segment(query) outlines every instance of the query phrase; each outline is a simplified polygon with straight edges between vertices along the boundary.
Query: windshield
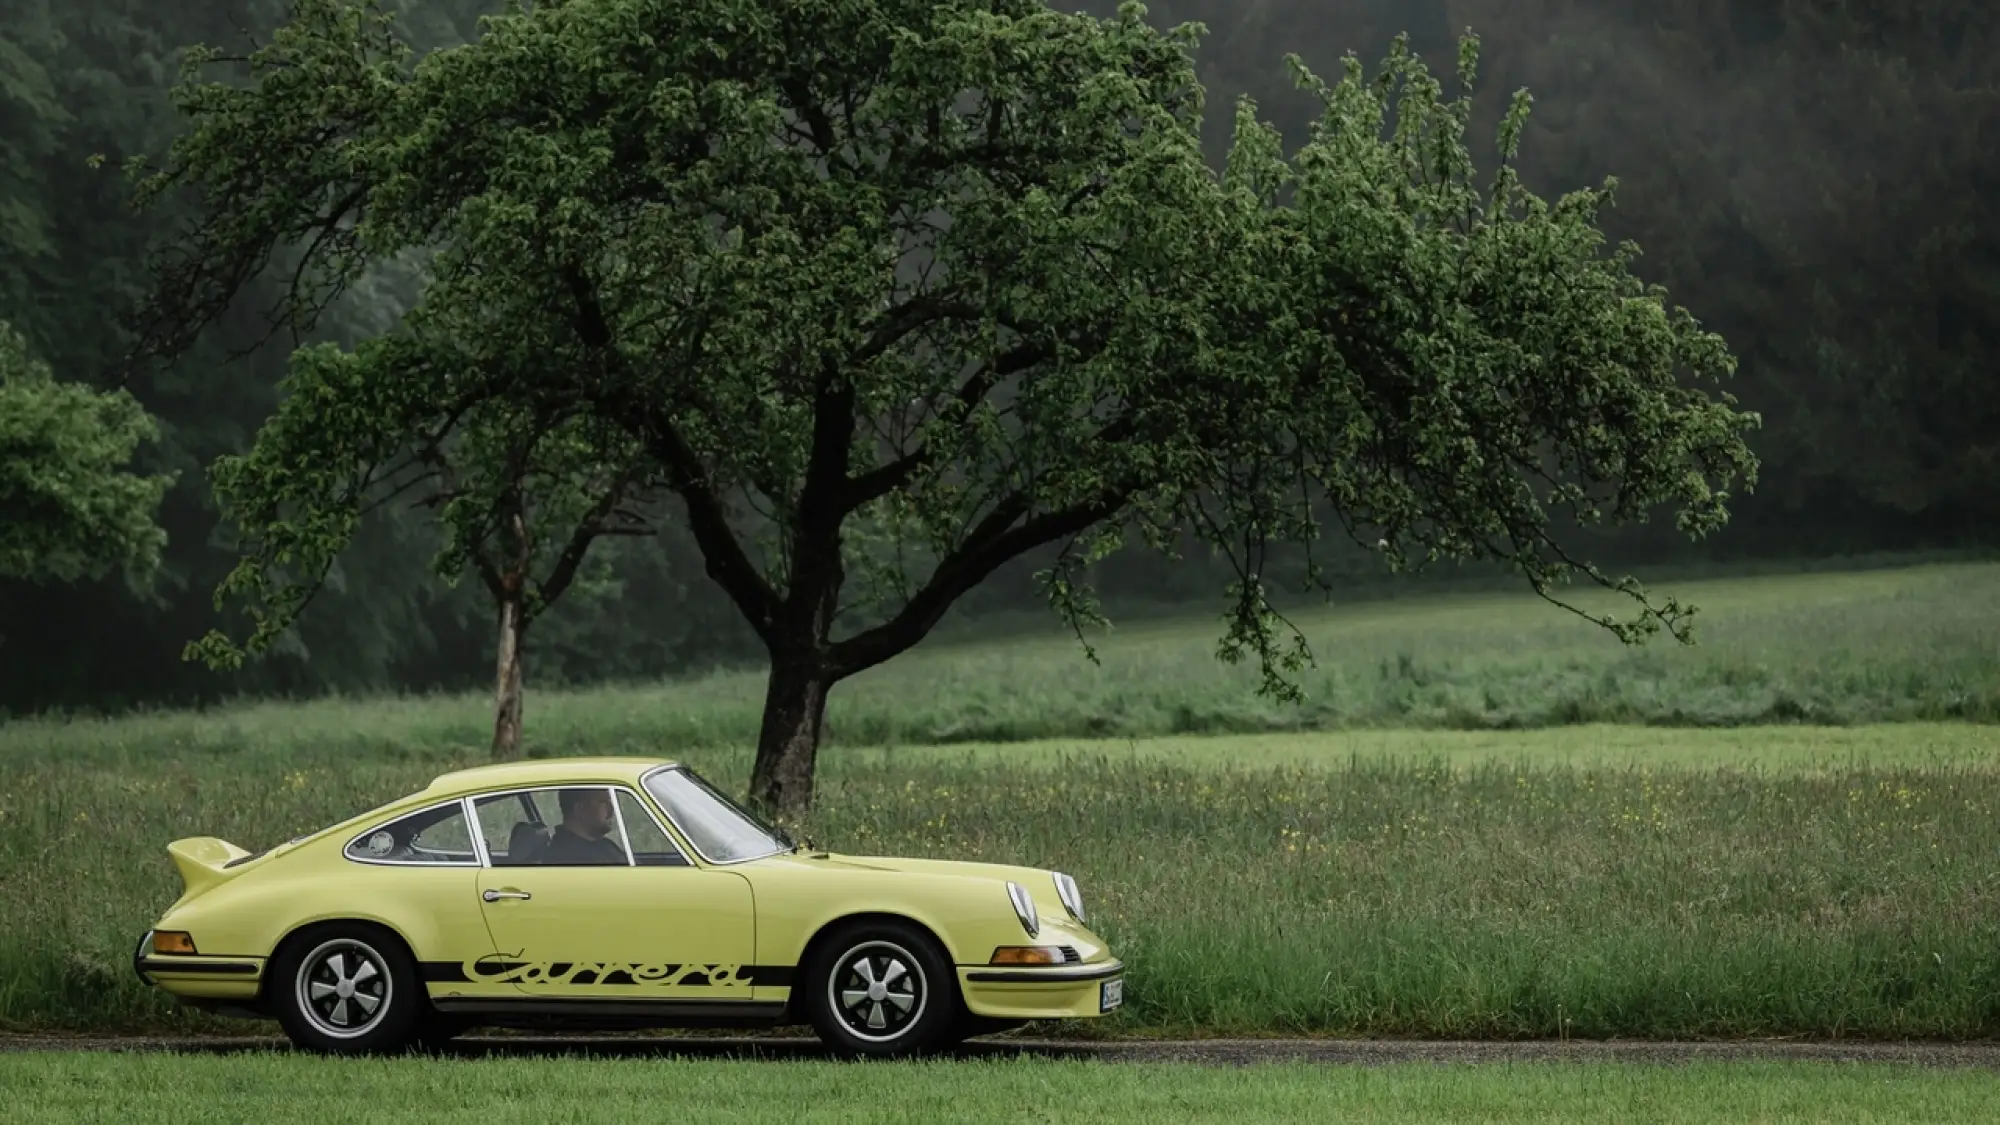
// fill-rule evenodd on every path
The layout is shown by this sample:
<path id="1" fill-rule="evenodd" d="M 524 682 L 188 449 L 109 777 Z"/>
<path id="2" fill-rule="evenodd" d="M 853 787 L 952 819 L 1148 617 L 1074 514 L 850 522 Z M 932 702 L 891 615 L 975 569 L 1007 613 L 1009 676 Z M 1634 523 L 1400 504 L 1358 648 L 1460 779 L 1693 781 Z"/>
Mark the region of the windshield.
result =
<path id="1" fill-rule="evenodd" d="M 787 850 L 789 846 L 783 835 L 719 793 L 705 781 L 682 767 L 653 772 L 644 779 L 644 786 L 707 861 L 724 863 L 759 858 Z"/>

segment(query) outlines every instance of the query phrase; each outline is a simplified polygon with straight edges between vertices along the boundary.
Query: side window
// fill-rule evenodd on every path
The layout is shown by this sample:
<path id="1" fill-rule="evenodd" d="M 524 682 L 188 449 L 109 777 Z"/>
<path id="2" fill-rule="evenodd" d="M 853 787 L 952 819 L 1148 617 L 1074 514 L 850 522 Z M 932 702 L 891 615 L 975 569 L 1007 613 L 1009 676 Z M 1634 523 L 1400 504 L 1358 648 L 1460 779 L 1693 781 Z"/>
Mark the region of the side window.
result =
<path id="1" fill-rule="evenodd" d="M 476 799 L 475 810 L 481 836 L 493 866 L 518 866 L 533 862 L 535 855 L 548 840 L 550 826 L 541 823 L 529 794 L 511 794 Z"/>
<path id="2" fill-rule="evenodd" d="M 497 795 L 474 802 L 481 832 L 494 866 L 567 866 L 630 865 L 625 839 L 619 829 L 611 789 L 600 786 L 580 786 Z"/>
<path id="3" fill-rule="evenodd" d="M 629 791 L 617 790 L 618 808 L 632 851 L 635 863 L 639 865 L 672 866 L 687 866 L 688 861 L 661 828 L 653 815 Z"/>
<path id="4" fill-rule="evenodd" d="M 410 864 L 477 865 L 478 861 L 462 804 L 454 802 L 411 814 L 374 830 L 350 843 L 343 854 L 355 860 Z"/>

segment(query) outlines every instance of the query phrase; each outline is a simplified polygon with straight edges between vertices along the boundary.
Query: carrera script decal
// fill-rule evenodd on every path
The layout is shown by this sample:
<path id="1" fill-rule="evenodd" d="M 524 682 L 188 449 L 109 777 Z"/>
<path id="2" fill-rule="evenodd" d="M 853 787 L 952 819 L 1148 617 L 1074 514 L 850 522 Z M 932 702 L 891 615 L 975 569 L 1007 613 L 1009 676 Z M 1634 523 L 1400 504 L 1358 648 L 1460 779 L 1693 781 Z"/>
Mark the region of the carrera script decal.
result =
<path id="1" fill-rule="evenodd" d="M 729 989 L 747 989 L 753 983 L 741 964 L 678 964 L 617 961 L 581 962 L 526 961 L 518 955 L 487 956 L 462 965 L 469 983 L 561 986 L 568 985 L 626 985 L 664 988 L 702 986 Z"/>

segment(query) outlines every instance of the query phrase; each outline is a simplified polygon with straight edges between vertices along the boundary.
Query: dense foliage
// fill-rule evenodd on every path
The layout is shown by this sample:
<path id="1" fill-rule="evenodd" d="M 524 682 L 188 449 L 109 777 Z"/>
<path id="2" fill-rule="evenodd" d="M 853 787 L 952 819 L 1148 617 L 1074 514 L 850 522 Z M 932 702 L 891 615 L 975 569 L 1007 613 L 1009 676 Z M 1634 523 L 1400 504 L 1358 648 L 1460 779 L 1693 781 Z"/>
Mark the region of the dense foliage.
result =
<path id="1" fill-rule="evenodd" d="M 1222 656 L 1256 660 L 1267 692 L 1293 695 L 1305 638 L 1280 629 L 1267 593 L 1273 581 L 1321 582 L 1311 563 L 1274 573 L 1270 544 L 1307 552 L 1332 529 L 1402 570 L 1441 558 L 1505 562 L 1544 595 L 1576 577 L 1619 586 L 1641 604 L 1633 621 L 1589 615 L 1625 633 L 1684 629 L 1685 613 L 1580 561 L 1554 524 L 1625 524 L 1667 509 L 1688 536 L 1712 533 L 1756 468 L 1740 437 L 1756 423 L 1711 390 L 1735 365 L 1722 340 L 1629 272 L 1631 248 L 1607 249 L 1596 223 L 1609 189 L 1538 198 L 1512 168 L 1528 104 L 1520 97 L 1500 127 L 1497 170 L 1483 175 L 1467 147 L 1477 40 L 1462 43 L 1453 99 L 1399 41 L 1376 75 L 1352 60 L 1337 83 L 1295 70 L 1322 108 L 1295 157 L 1243 101 L 1223 173 L 1204 162 L 1193 28 L 1162 32 L 1132 3 L 1111 20 L 1055 13 L 1037 0 L 877 0 L 855 4 L 714 0 L 562 0 L 492 18 L 477 42 L 410 64 L 386 14 L 337 0 L 297 0 L 293 20 L 226 78 L 201 54 L 175 97 L 192 124 L 141 199 L 188 189 L 199 202 L 142 312 L 141 352 L 178 356 L 276 254 L 300 253 L 268 315 L 307 334 L 348 286 L 415 255 L 422 264 L 409 314 L 351 349 L 301 351 L 280 414 L 215 475 L 246 549 L 224 590 L 252 596 L 252 650 L 269 646 L 349 547 L 365 507 L 435 476 L 444 487 L 448 558 L 479 561 L 501 605 L 503 678 L 521 636 L 514 594 L 531 562 L 525 510 L 588 512 L 536 601 L 553 597 L 633 484 L 672 493 L 712 577 L 767 649 L 772 666 L 751 798 L 790 813 L 808 808 L 829 689 L 910 649 L 1003 564 L 1049 546 L 1060 554 L 1039 580 L 1052 606 L 1079 629 L 1097 610 L 1077 571 L 1135 538 L 1158 547 L 1191 536 L 1235 566 Z M 520 561 L 502 582 L 481 549 L 498 524 Z M 506 749 L 518 692 L 503 683 L 495 748 Z M 220 633 L 208 655 L 235 657 Z"/>
<path id="2" fill-rule="evenodd" d="M 1327 2 L 1159 0 L 1152 23 L 1206 22 L 1199 72 L 1216 106 L 1248 90 L 1292 139 L 1318 110 L 1281 64 L 1288 49 L 1326 73 L 1345 50 L 1377 56 L 1390 33 L 1407 29 L 1431 62 L 1449 67 L 1453 34 L 1469 24 L 1482 35 L 1488 90 L 1530 85 L 1539 99 L 1522 151 L 1524 180 L 1545 193 L 1622 177 L 1607 228 L 1646 247 L 1638 272 L 1664 283 L 1737 346 L 1739 398 L 1766 417 L 1759 493 L 1737 503 L 1730 528 L 1691 550 L 1715 557 L 1975 541 L 1989 523 L 2000 390 L 2000 213 L 1986 205 L 2000 188 L 1994 85 L 2000 12 L 1976 0 L 1863 3 L 1659 0 L 1331 0 Z M 246 691 L 296 692 L 473 682 L 490 676 L 493 628 L 488 595 L 475 583 L 442 590 L 425 565 L 439 543 L 422 518 L 396 506 L 374 513 L 278 656 L 223 676 L 178 659 L 184 643 L 219 623 L 209 595 L 236 559 L 203 470 L 219 454 L 239 451 L 274 406 L 289 340 L 254 349 L 267 327 L 239 308 L 202 350 L 171 370 L 138 372 L 129 388 L 162 423 L 162 442 L 140 454 L 145 472 L 179 471 L 159 518 L 170 535 L 156 594 L 137 598 L 115 581 L 40 588 L 0 581 L 0 707 L 109 706 Z M 146 242 L 176 225 L 172 211 L 132 214 L 116 166 L 128 156 L 162 153 L 183 125 L 166 103 L 180 48 L 201 41 L 237 51 L 266 40 L 285 12 L 282 1 L 21 0 L 0 10 L 0 312 L 66 380 L 93 381 L 125 347 L 120 315 L 136 292 Z M 671 529 L 663 539 L 604 544 L 606 580 L 579 590 L 537 627 L 538 674 L 562 679 L 641 675 L 756 652 L 755 638 L 705 578 L 691 540 Z M 1197 550 L 1178 565 L 1122 553 L 1090 567 L 1109 602 L 1213 596 L 1229 570 Z M 403 0 L 402 32 L 421 51 L 474 36 L 480 0 Z M 350 339 L 386 323 L 409 295 L 386 283 L 353 294 L 322 327 L 327 339 Z M 1006 569 L 960 604 L 978 613 L 1033 603 L 1029 575 L 1046 557 Z M 1599 556 L 1660 559 L 1675 540 L 1640 529 L 1603 544 Z M 1228 114 L 1209 114 L 1209 158 L 1219 161 L 1229 134 Z M 1375 559 L 1334 557 L 1339 566 L 1379 568 Z M 1474 132 L 1490 137 L 1496 102 Z"/>
<path id="3" fill-rule="evenodd" d="M 157 427 L 126 391 L 103 392 L 56 380 L 48 367 L 29 356 L 22 338 L 0 321 L 0 576 L 32 581 L 72 581 L 123 569 L 129 578 L 146 579 L 158 562 L 164 536 L 152 518 L 170 477 L 137 475 L 127 468 L 138 445 L 157 436 Z"/>

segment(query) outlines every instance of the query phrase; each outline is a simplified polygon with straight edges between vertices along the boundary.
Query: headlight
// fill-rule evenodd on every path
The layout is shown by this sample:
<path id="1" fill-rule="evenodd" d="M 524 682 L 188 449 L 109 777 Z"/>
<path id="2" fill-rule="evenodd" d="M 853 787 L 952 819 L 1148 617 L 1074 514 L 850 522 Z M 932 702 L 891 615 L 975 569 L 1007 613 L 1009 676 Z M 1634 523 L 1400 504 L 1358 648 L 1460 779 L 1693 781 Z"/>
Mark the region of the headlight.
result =
<path id="1" fill-rule="evenodd" d="M 1016 883 L 1009 881 L 1007 885 L 1008 894 L 1017 915 L 1027 934 L 1032 937 L 1039 932 L 1039 921 L 1033 901 L 1027 890 Z"/>
<path id="2" fill-rule="evenodd" d="M 1059 896 L 1065 907 L 1077 922 L 1082 923 L 1086 921 L 1079 888 L 1073 877 L 1061 872 L 1054 872 L 1053 877 Z"/>

